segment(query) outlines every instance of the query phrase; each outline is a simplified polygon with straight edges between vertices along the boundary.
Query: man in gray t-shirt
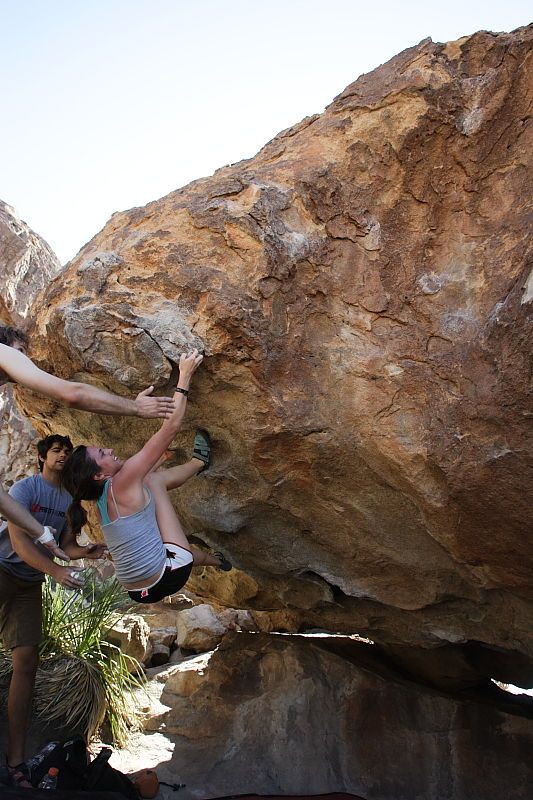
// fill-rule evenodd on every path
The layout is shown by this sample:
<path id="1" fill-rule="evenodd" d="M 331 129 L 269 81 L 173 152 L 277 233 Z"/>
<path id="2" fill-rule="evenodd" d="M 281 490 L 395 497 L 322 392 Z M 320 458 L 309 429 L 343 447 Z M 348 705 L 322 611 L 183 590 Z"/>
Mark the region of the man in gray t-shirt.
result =
<path id="1" fill-rule="evenodd" d="M 55 530 L 54 536 L 58 545 L 66 523 L 66 512 L 72 500 L 71 495 L 50 483 L 39 473 L 16 482 L 9 491 L 10 496 L 28 510 L 36 520 L 44 526 L 49 526 Z M 16 577 L 34 583 L 44 581 L 44 574 L 25 563 L 13 549 L 9 535 L 8 524 L 4 522 L 0 527 L 0 569 Z M 35 543 L 44 555 L 52 561 L 53 556 L 49 549 L 39 544 Z"/>
<path id="2" fill-rule="evenodd" d="M 26 730 L 38 662 L 38 650 L 42 633 L 41 587 L 45 571 L 63 584 L 66 572 L 73 573 L 73 568 L 55 563 L 50 549 L 38 543 L 10 522 L 0 527 L 0 635 L 5 649 L 11 649 L 13 669 L 8 698 L 8 744 L 7 763 L 13 783 L 29 789 L 23 767 Z M 100 558 L 106 549 L 103 545 L 79 546 L 66 528 L 66 512 L 72 500 L 71 495 L 60 488 L 60 476 L 66 459 L 72 450 L 70 438 L 52 434 L 38 443 L 38 460 L 40 472 L 13 484 L 9 493 L 18 502 L 41 524 L 53 528 L 56 541 L 69 558 Z"/>

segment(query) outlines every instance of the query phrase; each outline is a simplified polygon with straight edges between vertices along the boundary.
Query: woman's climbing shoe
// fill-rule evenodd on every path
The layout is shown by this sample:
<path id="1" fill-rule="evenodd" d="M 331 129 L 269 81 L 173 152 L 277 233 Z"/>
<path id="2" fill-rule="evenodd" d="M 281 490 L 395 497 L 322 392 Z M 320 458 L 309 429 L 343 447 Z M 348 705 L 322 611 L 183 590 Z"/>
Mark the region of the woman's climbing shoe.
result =
<path id="1" fill-rule="evenodd" d="M 224 571 L 229 571 L 233 569 L 231 562 L 224 556 L 222 552 L 218 551 L 213 554 L 219 558 L 220 563 L 218 568 Z"/>
<path id="2" fill-rule="evenodd" d="M 202 429 L 197 429 L 193 445 L 193 458 L 203 461 L 204 465 L 200 470 L 198 474 L 205 471 L 210 466 L 211 444 L 211 440 L 208 432 Z"/>

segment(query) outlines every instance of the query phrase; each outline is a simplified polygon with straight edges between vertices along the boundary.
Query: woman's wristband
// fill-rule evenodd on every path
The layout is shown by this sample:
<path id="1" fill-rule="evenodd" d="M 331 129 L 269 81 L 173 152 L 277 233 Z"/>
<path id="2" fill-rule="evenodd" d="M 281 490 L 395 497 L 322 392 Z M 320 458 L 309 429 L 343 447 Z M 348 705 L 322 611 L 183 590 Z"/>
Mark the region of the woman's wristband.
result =
<path id="1" fill-rule="evenodd" d="M 177 393 L 180 393 L 184 395 L 187 397 L 189 392 L 188 391 L 188 390 L 177 386 L 175 389 L 176 394 Z"/>

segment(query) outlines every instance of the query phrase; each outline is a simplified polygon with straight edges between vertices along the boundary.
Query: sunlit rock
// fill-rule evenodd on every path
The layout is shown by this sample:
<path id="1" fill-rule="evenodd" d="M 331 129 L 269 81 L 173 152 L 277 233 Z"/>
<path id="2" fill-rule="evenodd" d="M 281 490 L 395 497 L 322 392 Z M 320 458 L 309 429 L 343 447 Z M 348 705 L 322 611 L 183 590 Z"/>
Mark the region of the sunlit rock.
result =
<path id="1" fill-rule="evenodd" d="M 513 662 L 516 652 L 533 661 L 532 540 L 528 531 L 532 482 L 526 442 L 530 425 L 528 320 L 531 312 L 530 271 L 527 260 L 531 144 L 526 126 L 531 28 L 508 34 L 481 33 L 444 45 L 425 40 L 347 87 L 321 115 L 310 117 L 278 135 L 253 158 L 222 169 L 141 208 L 115 214 L 51 285 L 36 309 L 32 352 L 39 364 L 67 378 L 84 379 L 131 396 L 152 382 L 160 392 L 172 392 L 179 354 L 192 345 L 205 349 L 205 362 L 193 383 L 185 428 L 176 441 L 181 459 L 190 457 L 194 429 L 201 424 L 213 437 L 213 465 L 173 495 L 188 534 L 229 556 L 238 571 L 202 580 L 226 604 L 258 611 L 295 610 L 303 626 L 360 633 L 382 644 L 434 648 L 478 642 Z M 98 418 L 63 409 L 23 392 L 23 405 L 40 429 L 69 431 L 75 440 L 112 446 L 127 456 L 139 447 L 158 425 L 141 420 Z"/>
<path id="2" fill-rule="evenodd" d="M 124 615 L 114 623 L 113 627 L 107 632 L 106 637 L 111 643 L 119 647 L 124 654 L 133 658 L 141 663 L 148 663 L 152 654 L 152 643 L 150 639 L 150 630 L 148 625 L 141 615 L 130 613 Z"/>

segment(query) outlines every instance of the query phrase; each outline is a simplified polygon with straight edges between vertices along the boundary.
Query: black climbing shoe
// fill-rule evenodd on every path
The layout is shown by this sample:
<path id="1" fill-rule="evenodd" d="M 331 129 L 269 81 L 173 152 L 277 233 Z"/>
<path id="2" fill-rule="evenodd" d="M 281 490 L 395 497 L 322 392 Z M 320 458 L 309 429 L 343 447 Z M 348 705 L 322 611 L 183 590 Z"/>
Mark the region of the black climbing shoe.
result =
<path id="1" fill-rule="evenodd" d="M 193 458 L 197 459 L 203 462 L 204 464 L 198 474 L 208 469 L 210 464 L 211 444 L 211 440 L 208 432 L 202 429 L 197 429 L 193 445 Z"/>
<path id="2" fill-rule="evenodd" d="M 222 552 L 218 551 L 213 554 L 220 559 L 220 563 L 218 568 L 227 572 L 233 569 L 231 562 L 224 556 Z"/>

